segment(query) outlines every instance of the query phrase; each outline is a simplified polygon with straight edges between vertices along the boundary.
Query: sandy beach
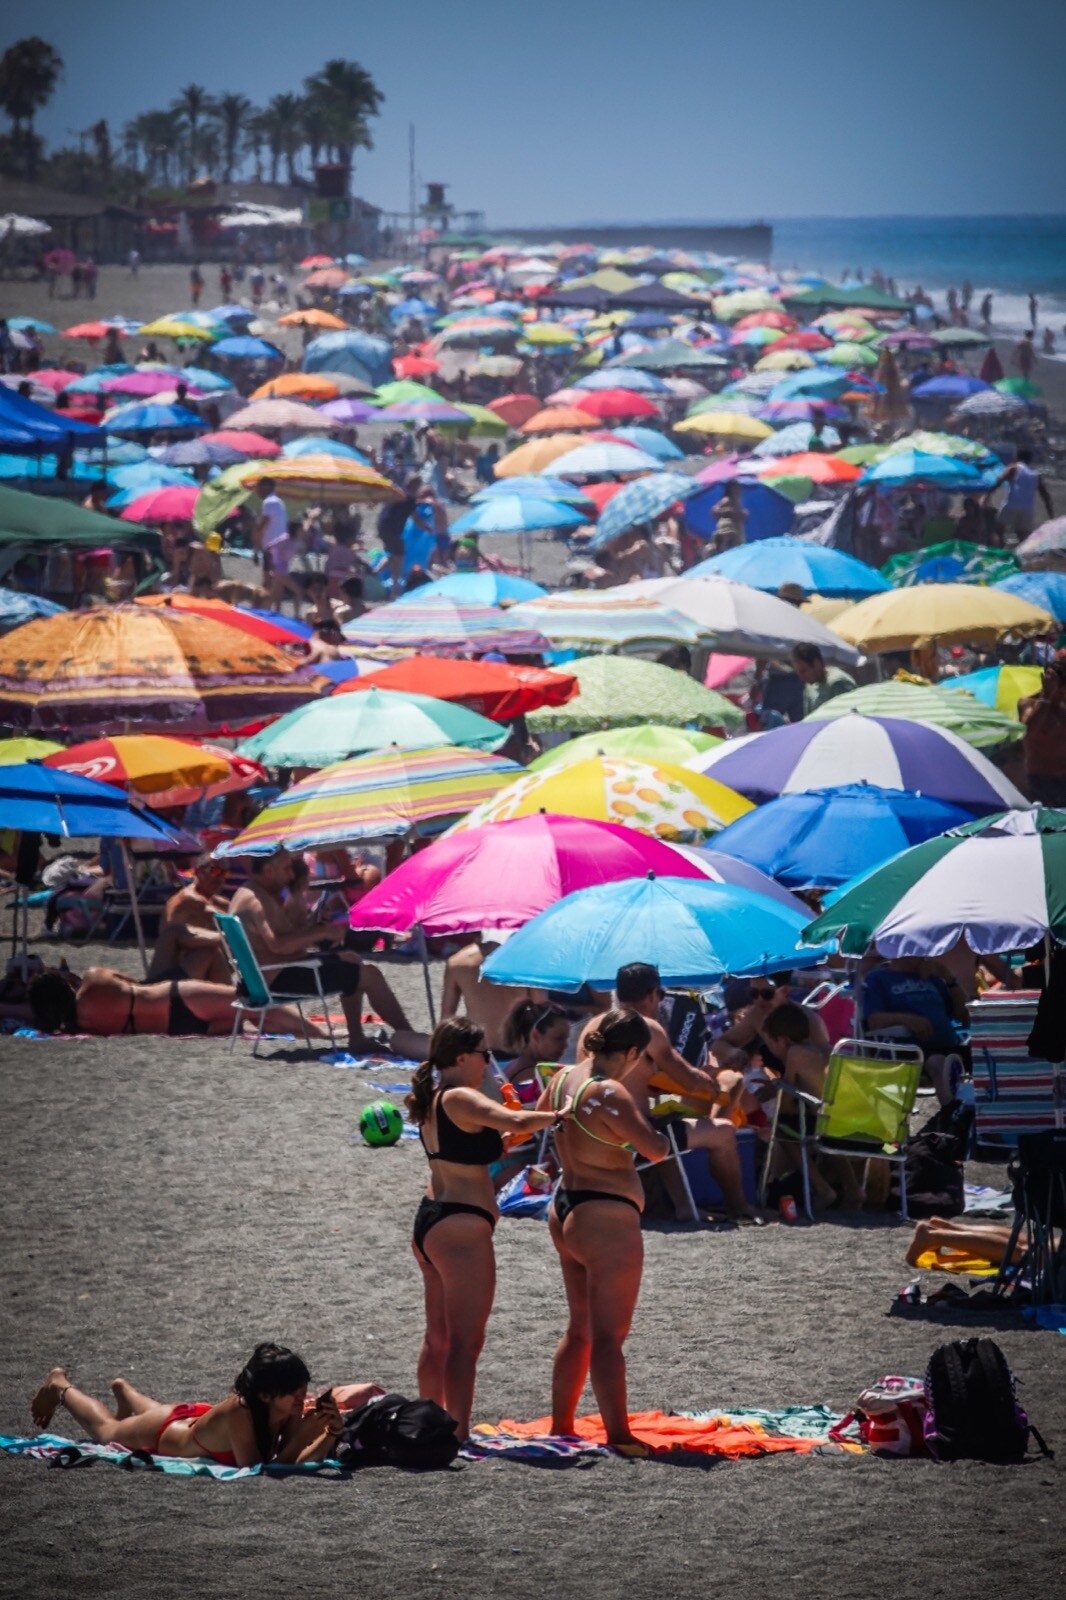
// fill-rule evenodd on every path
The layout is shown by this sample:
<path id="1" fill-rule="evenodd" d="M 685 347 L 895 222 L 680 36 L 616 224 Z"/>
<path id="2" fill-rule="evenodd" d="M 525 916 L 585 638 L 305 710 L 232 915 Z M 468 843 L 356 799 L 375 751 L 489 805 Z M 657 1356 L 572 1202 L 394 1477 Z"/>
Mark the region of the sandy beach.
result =
<path id="1" fill-rule="evenodd" d="M 782 1593 L 851 1598 L 1066 1593 L 1066 1553 L 1062 1533 L 1066 1412 L 1061 1339 L 1004 1316 L 899 1311 L 908 1227 L 888 1218 L 835 1214 L 807 1227 L 648 1226 L 643 1292 L 627 1350 L 631 1407 L 696 1411 L 822 1403 L 846 1412 L 863 1386 L 885 1373 L 922 1374 L 936 1344 L 982 1332 L 998 1339 L 1021 1383 L 1020 1398 L 1059 1457 L 1015 1468 L 839 1456 L 783 1457 L 739 1463 L 599 1460 L 553 1466 L 474 1462 L 427 1478 L 372 1470 L 350 1480 L 266 1478 L 233 1483 L 123 1473 L 104 1463 L 68 1473 L 0 1456 L 0 1594 L 44 1600 L 73 1593 L 127 1597 L 377 1594 L 405 1597 L 693 1597 L 728 1592 L 741 1600 Z M 127 1038 L 50 1040 L 0 1038 L 4 1102 L 0 1433 L 30 1433 L 29 1398 L 50 1366 L 65 1362 L 80 1385 L 100 1396 L 119 1373 L 165 1401 L 221 1399 L 258 1339 L 275 1338 L 306 1356 L 315 1385 L 368 1379 L 412 1393 L 421 1322 L 421 1284 L 408 1241 L 427 1166 L 416 1142 L 373 1151 L 357 1136 L 359 1109 L 399 1079 L 396 1069 L 344 1071 L 288 1043 L 272 1043 L 253 1061 L 249 1042 Z M 499 1287 L 480 1372 L 475 1416 L 487 1421 L 543 1415 L 564 1304 L 557 1261 L 544 1223 L 505 1220 L 496 1233 Z M 92 313 L 149 317 L 186 304 L 186 268 L 103 269 Z M 69 322 L 89 306 L 48 299 L 44 284 L 0 282 L 1 308 Z M 417 1027 L 429 1023 L 420 967 L 388 960 L 385 970 Z M 133 947 L 47 945 L 81 971 L 96 961 L 138 973 Z M 1050 409 L 1066 416 L 1066 364 L 1037 359 Z M 538 578 L 557 579 L 561 546 L 537 545 Z M 972 1181 L 1003 1184 L 1004 1168 L 970 1165 Z M 1066 510 L 1066 484 L 1057 485 L 1056 510 Z M 50 359 L 67 342 L 49 338 Z"/>

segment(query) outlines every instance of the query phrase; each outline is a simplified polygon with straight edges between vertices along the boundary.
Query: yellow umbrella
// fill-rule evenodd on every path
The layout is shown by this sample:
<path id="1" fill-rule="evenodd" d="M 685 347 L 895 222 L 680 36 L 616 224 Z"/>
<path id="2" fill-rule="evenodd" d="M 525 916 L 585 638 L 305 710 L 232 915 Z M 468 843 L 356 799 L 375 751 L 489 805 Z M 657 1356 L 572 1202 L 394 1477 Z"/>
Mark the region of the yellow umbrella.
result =
<path id="1" fill-rule="evenodd" d="M 495 466 L 496 477 L 522 476 L 541 472 L 560 456 L 585 443 L 583 436 L 578 433 L 560 433 L 545 438 L 533 439 L 519 446 L 501 458 Z"/>
<path id="2" fill-rule="evenodd" d="M 712 435 L 724 438 L 757 441 L 770 437 L 775 430 L 758 419 L 742 413 L 721 410 L 698 413 L 675 424 L 675 431 Z"/>
<path id="3" fill-rule="evenodd" d="M 347 331 L 348 325 L 343 319 L 320 308 L 302 308 L 285 314 L 277 319 L 277 326 L 309 326 L 332 330 Z"/>
<path id="4" fill-rule="evenodd" d="M 45 757 L 63 749 L 62 745 L 53 741 L 26 737 L 15 737 L 0 740 L 0 765 L 20 764 L 33 760 L 42 761 Z"/>
<path id="5" fill-rule="evenodd" d="M 928 584 L 887 591 L 860 601 L 831 624 L 833 631 L 867 653 L 908 649 L 936 643 L 947 645 L 970 643 L 992 645 L 1008 633 L 1027 635 L 1058 631 L 1051 614 L 997 588 L 962 584 Z"/>
<path id="6" fill-rule="evenodd" d="M 342 503 L 351 501 L 380 502 L 401 498 L 400 492 L 392 482 L 375 470 L 349 458 L 336 457 L 323 453 L 288 459 L 280 458 L 270 462 L 269 475 L 283 497 Z M 234 481 L 256 485 L 264 475 L 261 462 L 250 462 L 243 472 L 238 468 L 234 473 Z"/>
<path id="7" fill-rule="evenodd" d="M 597 756 L 565 767 L 525 774 L 498 794 L 476 807 L 454 827 L 453 832 L 541 812 L 590 818 L 632 827 L 663 839 L 685 842 L 696 841 L 717 831 L 754 808 L 747 799 L 713 779 L 669 763 Z"/>
<path id="8" fill-rule="evenodd" d="M 807 369 L 817 365 L 807 352 L 796 350 L 771 350 L 756 362 L 753 371 L 770 371 L 779 370 L 786 371 Z"/>
<path id="9" fill-rule="evenodd" d="M 830 625 L 853 607 L 855 601 L 837 597 L 830 597 L 814 594 L 804 601 L 800 608 L 823 624 Z"/>
<path id="10" fill-rule="evenodd" d="M 161 337 L 173 339 L 194 339 L 210 342 L 217 337 L 215 333 L 201 326 L 173 318 L 164 317 L 141 327 L 138 334 L 153 337 Z"/>
<path id="11" fill-rule="evenodd" d="M 568 345 L 582 342 L 580 336 L 572 330 L 551 322 L 540 321 L 526 325 L 522 331 L 523 341 L 536 345 Z"/>

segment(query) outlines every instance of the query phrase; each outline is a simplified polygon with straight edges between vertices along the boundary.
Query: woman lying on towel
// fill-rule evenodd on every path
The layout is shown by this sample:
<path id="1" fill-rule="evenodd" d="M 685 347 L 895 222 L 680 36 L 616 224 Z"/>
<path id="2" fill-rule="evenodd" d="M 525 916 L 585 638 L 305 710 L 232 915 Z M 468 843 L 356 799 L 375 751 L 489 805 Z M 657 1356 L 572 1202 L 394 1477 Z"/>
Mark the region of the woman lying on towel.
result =
<path id="1" fill-rule="evenodd" d="M 261 1343 L 236 1378 L 231 1395 L 216 1405 L 201 1402 L 167 1405 L 141 1393 L 122 1377 L 111 1382 L 115 1412 L 73 1385 L 62 1367 L 54 1367 L 30 1404 L 33 1421 L 42 1432 L 48 1429 L 61 1404 L 97 1444 L 112 1443 L 157 1455 L 211 1461 L 226 1467 L 246 1467 L 273 1462 L 293 1464 L 328 1459 L 343 1425 L 341 1415 L 328 1388 L 310 1410 L 305 1410 L 309 1373 L 304 1361 L 290 1350 L 271 1343 Z M 367 1384 L 365 1395 L 352 1403 L 359 1405 L 384 1391 Z"/>
<path id="2" fill-rule="evenodd" d="M 140 983 L 113 969 L 92 967 L 80 981 L 72 974 L 49 969 L 32 977 L 27 990 L 27 1018 L 41 1033 L 114 1035 L 129 1034 L 180 1036 L 229 1034 L 233 1026 L 233 1003 L 238 994 L 235 986 L 190 979 L 173 979 L 168 982 Z M 289 1034 L 301 1030 L 295 1010 L 279 1007 L 267 1013 L 266 1030 Z M 327 1033 L 309 1023 L 307 1032 L 314 1038 L 327 1039 Z"/>
<path id="3" fill-rule="evenodd" d="M 1004 1260 L 1011 1242 L 1011 1227 L 1006 1224 L 973 1220 L 932 1218 L 917 1222 L 905 1256 L 906 1262 L 913 1267 L 923 1265 L 950 1270 L 966 1263 L 962 1270 L 975 1270 L 973 1263 L 985 1263 L 998 1267 Z M 1021 1261 L 1028 1247 L 1028 1233 L 1023 1229 L 1014 1243 L 1010 1261 L 1014 1265 Z M 936 1256 L 935 1265 L 920 1259 L 930 1253 Z"/>

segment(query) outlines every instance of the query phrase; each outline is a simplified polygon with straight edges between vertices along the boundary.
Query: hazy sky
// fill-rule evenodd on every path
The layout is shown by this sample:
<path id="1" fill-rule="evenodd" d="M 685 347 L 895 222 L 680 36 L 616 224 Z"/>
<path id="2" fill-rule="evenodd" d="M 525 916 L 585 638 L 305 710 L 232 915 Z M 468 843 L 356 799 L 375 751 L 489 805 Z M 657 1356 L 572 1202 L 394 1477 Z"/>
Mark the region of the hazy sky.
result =
<path id="1" fill-rule="evenodd" d="M 846 0 L 753 0 L 747 5 L 701 0 L 414 0 L 368 5 L 356 0 L 96 0 L 5 0 L 0 47 L 35 32 L 56 46 L 67 64 L 64 79 L 38 127 L 52 143 L 106 115 L 116 135 L 133 114 L 167 103 L 186 82 L 243 92 L 258 103 L 295 88 L 329 56 L 353 57 L 371 72 L 386 96 L 372 151 L 357 156 L 355 191 L 386 209 L 407 208 L 408 123 L 416 124 L 418 176 L 448 182 L 456 205 L 484 209 L 493 225 L 597 220 L 1066 211 L 1062 70 L 1066 52 L 1066 6 L 1055 0 L 896 0 L 872 8 Z"/>

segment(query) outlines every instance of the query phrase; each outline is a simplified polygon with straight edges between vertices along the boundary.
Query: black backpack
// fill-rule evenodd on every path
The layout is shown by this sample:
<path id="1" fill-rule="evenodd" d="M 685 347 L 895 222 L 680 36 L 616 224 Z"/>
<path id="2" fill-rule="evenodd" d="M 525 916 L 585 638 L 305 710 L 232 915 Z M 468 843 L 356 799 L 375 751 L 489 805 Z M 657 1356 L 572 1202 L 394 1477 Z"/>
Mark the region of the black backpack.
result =
<path id="1" fill-rule="evenodd" d="M 422 1399 L 410 1400 L 399 1394 L 390 1392 L 345 1415 L 343 1429 L 334 1452 L 335 1458 L 347 1467 L 378 1466 L 386 1465 L 411 1470 L 436 1470 L 449 1466 L 459 1453 L 455 1419 L 434 1402 Z"/>
<path id="2" fill-rule="evenodd" d="M 937 1460 L 975 1459 L 995 1463 L 1019 1463 L 1025 1459 L 1030 1432 L 1046 1455 L 1047 1448 L 1016 1399 L 1014 1376 L 999 1345 L 989 1338 L 970 1338 L 939 1346 L 930 1359 L 924 1383 L 927 1411 L 924 1421 L 925 1445 Z"/>

